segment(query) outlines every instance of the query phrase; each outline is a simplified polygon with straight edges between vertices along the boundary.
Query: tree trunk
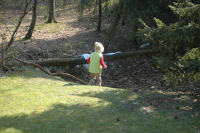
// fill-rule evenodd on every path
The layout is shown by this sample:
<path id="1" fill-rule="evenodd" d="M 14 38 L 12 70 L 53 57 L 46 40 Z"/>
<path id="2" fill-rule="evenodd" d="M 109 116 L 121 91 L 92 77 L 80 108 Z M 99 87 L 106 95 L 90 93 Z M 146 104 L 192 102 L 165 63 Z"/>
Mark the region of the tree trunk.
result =
<path id="1" fill-rule="evenodd" d="M 133 40 L 136 41 L 136 34 L 138 29 L 139 23 L 138 19 L 139 17 L 137 13 L 135 13 L 132 26 L 133 28 L 132 34 L 133 36 Z"/>
<path id="2" fill-rule="evenodd" d="M 68 65 L 69 66 L 73 66 L 77 65 L 86 64 L 86 60 L 85 59 L 80 57 L 81 58 L 60 58 L 48 59 L 44 60 L 34 61 L 34 63 L 42 66 L 64 66 Z M 148 49 L 146 50 L 141 50 L 132 52 L 116 53 L 112 55 L 107 54 L 109 55 L 104 54 L 104 60 L 107 61 L 113 61 L 117 60 L 124 59 L 132 57 L 142 56 L 147 55 L 154 55 L 159 53 L 159 51 L 155 49 Z"/>
<path id="3" fill-rule="evenodd" d="M 47 23 L 49 23 L 56 22 L 54 23 L 58 22 L 55 20 L 55 0 L 49 0 L 49 17 Z"/>
<path id="4" fill-rule="evenodd" d="M 32 12 L 32 21 L 28 31 L 24 39 L 27 40 L 27 39 L 31 39 L 33 31 L 35 27 L 36 20 L 37 16 L 37 0 L 34 0 L 34 2 Z"/>
<path id="5" fill-rule="evenodd" d="M 127 16 L 126 17 L 127 13 L 127 3 L 124 3 L 122 14 L 122 21 L 121 25 L 124 26 L 126 22 Z"/>
<path id="6" fill-rule="evenodd" d="M 115 34 L 115 31 L 120 19 L 122 13 L 123 7 L 124 2 L 123 1 L 125 0 L 120 0 L 117 12 L 116 13 L 115 19 L 114 20 L 109 30 L 106 41 L 105 42 L 105 52 L 109 52 L 108 51 L 111 41 L 113 38 Z"/>
<path id="7" fill-rule="evenodd" d="M 99 0 L 99 15 L 98 22 L 97 31 L 99 32 L 101 30 L 101 26 L 102 12 L 102 0 Z"/>
<path id="8" fill-rule="evenodd" d="M 122 20 L 122 24 L 120 25 L 125 26 L 126 17 L 127 16 L 123 15 Z"/>

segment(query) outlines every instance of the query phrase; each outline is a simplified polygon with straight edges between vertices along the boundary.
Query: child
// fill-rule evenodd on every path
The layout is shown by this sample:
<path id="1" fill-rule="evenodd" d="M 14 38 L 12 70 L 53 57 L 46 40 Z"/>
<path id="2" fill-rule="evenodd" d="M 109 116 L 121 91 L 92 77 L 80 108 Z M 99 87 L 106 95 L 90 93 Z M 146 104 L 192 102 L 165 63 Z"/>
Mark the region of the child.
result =
<path id="1" fill-rule="evenodd" d="M 96 85 L 101 86 L 102 81 L 101 78 L 102 66 L 104 69 L 108 67 L 104 64 L 103 56 L 102 54 L 104 50 L 104 48 L 102 44 L 98 42 L 95 42 L 95 52 L 92 53 L 90 57 L 90 58 L 87 59 L 87 63 L 91 64 L 89 66 L 89 70 L 91 78 L 89 82 L 89 85 L 94 84 L 95 80 L 95 77 L 97 81 Z"/>

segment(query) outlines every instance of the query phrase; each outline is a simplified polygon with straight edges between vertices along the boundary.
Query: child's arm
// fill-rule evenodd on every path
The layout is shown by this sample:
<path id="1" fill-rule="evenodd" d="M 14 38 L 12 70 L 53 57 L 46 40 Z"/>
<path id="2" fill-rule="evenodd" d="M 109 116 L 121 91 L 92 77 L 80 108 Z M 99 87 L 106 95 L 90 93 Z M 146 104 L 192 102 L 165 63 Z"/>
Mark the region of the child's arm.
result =
<path id="1" fill-rule="evenodd" d="M 88 63 L 90 63 L 90 57 L 85 61 Z"/>
<path id="2" fill-rule="evenodd" d="M 100 63 L 101 65 L 104 69 L 108 67 L 104 64 L 104 62 L 103 55 L 100 60 Z"/>

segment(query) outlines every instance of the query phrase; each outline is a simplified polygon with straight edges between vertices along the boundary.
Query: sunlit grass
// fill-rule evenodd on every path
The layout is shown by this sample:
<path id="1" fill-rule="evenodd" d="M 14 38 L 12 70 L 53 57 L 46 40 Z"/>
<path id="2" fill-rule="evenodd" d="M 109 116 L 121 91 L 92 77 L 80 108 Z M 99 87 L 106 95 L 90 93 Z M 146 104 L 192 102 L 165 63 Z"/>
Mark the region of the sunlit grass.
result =
<path id="1" fill-rule="evenodd" d="M 136 93 L 126 90 L 106 87 L 102 87 L 82 85 L 70 82 L 64 82 L 61 78 L 48 76 L 39 71 L 32 68 L 27 68 L 26 71 L 8 75 L 4 78 L 0 78 L 0 133 L 78 133 L 124 133 L 174 133 L 196 133 L 196 129 L 200 128 L 200 120 L 198 111 L 193 110 L 192 103 L 189 98 L 184 96 L 187 100 L 177 101 L 174 95 L 167 95 L 163 93 L 151 92 L 142 92 Z M 180 111 L 175 110 L 175 106 L 180 107 Z"/>
<path id="2" fill-rule="evenodd" d="M 43 23 L 45 24 L 37 25 L 35 28 L 36 31 L 41 31 L 49 33 L 54 33 L 65 30 L 67 27 L 67 25 L 59 23 Z"/>

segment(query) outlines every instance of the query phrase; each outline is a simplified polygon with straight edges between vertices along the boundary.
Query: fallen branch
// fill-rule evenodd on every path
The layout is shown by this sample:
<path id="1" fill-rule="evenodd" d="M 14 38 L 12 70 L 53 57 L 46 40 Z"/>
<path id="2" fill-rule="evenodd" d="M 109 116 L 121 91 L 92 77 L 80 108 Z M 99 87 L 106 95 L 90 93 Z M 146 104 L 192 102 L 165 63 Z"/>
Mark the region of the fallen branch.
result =
<path id="1" fill-rule="evenodd" d="M 86 83 L 82 80 L 81 80 L 78 78 L 70 74 L 66 73 L 53 73 L 49 72 L 42 67 L 40 65 L 28 62 L 23 61 L 19 59 L 15 58 L 16 60 L 22 63 L 27 65 L 31 65 L 38 68 L 44 72 L 45 73 L 52 76 L 62 76 L 70 78 L 76 81 L 78 81 L 82 84 L 86 85 Z"/>

